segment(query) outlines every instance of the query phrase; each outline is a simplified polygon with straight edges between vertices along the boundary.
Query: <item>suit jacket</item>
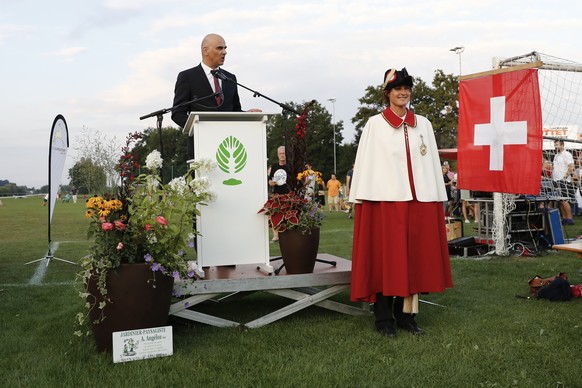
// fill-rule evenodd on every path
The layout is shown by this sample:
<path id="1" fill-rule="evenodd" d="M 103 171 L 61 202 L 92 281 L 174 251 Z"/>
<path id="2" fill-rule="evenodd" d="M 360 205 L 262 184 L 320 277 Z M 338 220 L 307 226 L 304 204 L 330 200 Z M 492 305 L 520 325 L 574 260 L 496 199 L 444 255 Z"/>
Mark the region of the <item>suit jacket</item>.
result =
<path id="1" fill-rule="evenodd" d="M 193 104 L 189 104 L 173 111 L 171 117 L 173 121 L 181 127 L 185 125 L 189 112 L 194 111 L 242 111 L 236 83 L 226 81 L 222 81 L 223 103 L 219 108 L 216 99 L 212 97 Z M 210 95 L 214 93 L 206 75 L 201 65 L 182 71 L 178 75 L 175 86 L 173 106 Z M 224 70 L 222 72 L 235 81 L 237 76 Z"/>

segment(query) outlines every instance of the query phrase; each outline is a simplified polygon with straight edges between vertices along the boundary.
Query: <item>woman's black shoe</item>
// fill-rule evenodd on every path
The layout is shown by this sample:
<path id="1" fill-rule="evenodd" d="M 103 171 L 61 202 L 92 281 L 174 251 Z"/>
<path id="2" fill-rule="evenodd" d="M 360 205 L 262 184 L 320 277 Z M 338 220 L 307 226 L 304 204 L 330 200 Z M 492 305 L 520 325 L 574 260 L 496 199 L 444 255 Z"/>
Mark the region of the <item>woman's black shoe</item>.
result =
<path id="1" fill-rule="evenodd" d="M 387 325 L 377 329 L 378 333 L 379 333 L 383 336 L 390 337 L 388 338 L 392 338 L 396 337 L 396 332 L 395 328 L 391 325 Z"/>
<path id="2" fill-rule="evenodd" d="M 401 320 L 397 320 L 397 326 L 401 328 L 412 333 L 414 335 L 424 335 L 425 331 L 417 325 L 413 318 L 409 318 L 411 319 Z"/>

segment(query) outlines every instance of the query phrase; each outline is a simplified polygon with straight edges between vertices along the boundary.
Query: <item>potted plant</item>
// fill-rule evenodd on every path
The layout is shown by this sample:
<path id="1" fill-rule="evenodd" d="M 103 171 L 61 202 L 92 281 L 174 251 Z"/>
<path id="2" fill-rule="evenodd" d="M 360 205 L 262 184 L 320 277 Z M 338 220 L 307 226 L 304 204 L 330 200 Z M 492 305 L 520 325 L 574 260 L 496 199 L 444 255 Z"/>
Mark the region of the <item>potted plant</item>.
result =
<path id="1" fill-rule="evenodd" d="M 279 232 L 279 243 L 285 268 L 288 274 L 307 273 L 313 272 L 319 244 L 319 232 L 323 217 L 323 212 L 317 202 L 308 196 L 304 196 L 304 188 L 301 184 L 307 176 L 313 174 L 317 178 L 321 179 L 321 174 L 310 169 L 303 171 L 306 157 L 305 135 L 308 125 L 308 111 L 314 101 L 306 105 L 302 113 L 298 118 L 295 130 L 295 136 L 290 139 L 291 169 L 292 176 L 297 176 L 296 180 L 290 183 L 291 191 L 286 194 L 273 194 L 258 212 L 269 216 L 270 222 L 275 231 Z"/>
<path id="2" fill-rule="evenodd" d="M 319 243 L 320 228 L 323 218 L 323 212 L 316 201 L 303 198 L 292 191 L 287 194 L 275 194 L 268 199 L 259 212 L 269 216 L 271 224 L 275 231 L 279 232 L 279 245 L 287 274 L 309 273 L 313 272 L 317 255 Z"/>
<path id="3" fill-rule="evenodd" d="M 148 173 L 137 175 L 140 167 L 130 149 L 130 144 L 142 137 L 138 132 L 128 135 L 119 166 L 121 184 L 116 195 L 93 196 L 87 200 L 85 216 L 91 219 L 87 236 L 94 239 L 88 255 L 81 260 L 82 269 L 78 275 L 84 287 L 79 294 L 86 302 L 86 311 L 77 314 L 78 324 L 90 323 L 99 351 L 111 351 L 111 332 L 164 325 L 167 321 L 174 279 L 192 278 L 195 274 L 188 270 L 188 260 L 194 257 L 194 239 L 197 233 L 193 228 L 193 218 L 200 214 L 196 207 L 212 200 L 213 195 L 209 191 L 208 179 L 200 174 L 214 168 L 214 164 L 208 160 L 195 161 L 185 175 L 174 179 L 163 185 L 157 171 L 163 166 L 159 151 L 152 151 L 145 160 Z M 74 334 L 82 335 L 81 329 Z"/>

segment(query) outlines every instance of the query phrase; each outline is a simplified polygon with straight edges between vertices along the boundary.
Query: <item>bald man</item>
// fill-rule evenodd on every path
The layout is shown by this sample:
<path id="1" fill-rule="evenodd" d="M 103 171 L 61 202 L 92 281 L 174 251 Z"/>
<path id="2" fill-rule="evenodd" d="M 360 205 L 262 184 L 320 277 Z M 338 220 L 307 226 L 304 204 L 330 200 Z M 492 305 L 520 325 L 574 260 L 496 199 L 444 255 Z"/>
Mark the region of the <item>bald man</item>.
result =
<path id="1" fill-rule="evenodd" d="M 201 44 L 201 63 L 195 67 L 182 71 L 178 75 L 175 87 L 173 105 L 174 106 L 196 99 L 212 95 L 215 91 L 216 86 L 211 70 L 219 69 L 224 64 L 227 46 L 223 37 L 213 33 L 205 36 Z M 189 112 L 194 111 L 242 111 L 236 83 L 218 80 L 218 91 L 222 93 L 220 101 L 213 97 L 176 109 L 172 113 L 172 120 L 181 127 L 185 126 Z M 188 142 L 188 158 L 193 158 L 193 142 L 191 137 Z M 236 82 L 236 76 L 221 68 L 221 72 Z"/>

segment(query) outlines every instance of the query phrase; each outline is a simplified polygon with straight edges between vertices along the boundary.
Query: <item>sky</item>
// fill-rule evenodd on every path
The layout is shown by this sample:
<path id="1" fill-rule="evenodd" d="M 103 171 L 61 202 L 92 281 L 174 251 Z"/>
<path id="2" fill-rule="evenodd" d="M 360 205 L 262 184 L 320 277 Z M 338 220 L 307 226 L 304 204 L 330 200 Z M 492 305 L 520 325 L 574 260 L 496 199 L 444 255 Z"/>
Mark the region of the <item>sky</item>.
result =
<path id="1" fill-rule="evenodd" d="M 317 100 L 344 125 L 344 141 L 353 141 L 355 128 L 351 121 L 368 86 L 381 85 L 385 69 L 406 67 L 409 73 L 430 83 L 437 68 L 454 75 L 482 72 L 492 68 L 493 58 L 509 58 L 534 51 L 582 63 L 582 45 L 579 39 L 582 22 L 582 3 L 569 0 L 540 1 L 456 0 L 382 0 L 247 0 L 243 1 L 105 0 L 55 0 L 48 2 L 36 0 L 0 0 L 0 180 L 7 180 L 18 185 L 39 188 L 48 183 L 48 152 L 51 127 L 55 116 L 62 113 L 68 124 L 70 146 L 61 183 L 68 184 L 68 170 L 81 156 L 76 149 L 84 132 L 98 132 L 105 138 L 122 144 L 127 133 L 157 126 L 155 118 L 140 120 L 141 116 L 171 106 L 177 73 L 200 63 L 200 41 L 209 32 L 219 33 L 225 38 L 228 48 L 224 69 L 236 74 L 239 83 L 280 102 Z M 243 109 L 258 108 L 268 113 L 281 113 L 278 106 L 239 87 Z M 167 113 L 162 125 L 176 127 Z M 460 55 L 450 50 L 458 45 L 465 48 Z"/>

